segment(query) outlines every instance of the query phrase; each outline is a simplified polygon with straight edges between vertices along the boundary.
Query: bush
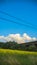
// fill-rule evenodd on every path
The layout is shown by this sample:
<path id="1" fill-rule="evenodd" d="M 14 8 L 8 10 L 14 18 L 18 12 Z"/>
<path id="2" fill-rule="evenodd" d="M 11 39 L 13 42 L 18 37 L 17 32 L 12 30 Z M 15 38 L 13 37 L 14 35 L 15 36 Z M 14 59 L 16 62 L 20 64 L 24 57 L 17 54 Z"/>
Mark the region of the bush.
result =
<path id="1" fill-rule="evenodd" d="M 34 45 L 30 45 L 28 49 L 30 51 L 35 51 L 36 50 L 36 46 Z"/>

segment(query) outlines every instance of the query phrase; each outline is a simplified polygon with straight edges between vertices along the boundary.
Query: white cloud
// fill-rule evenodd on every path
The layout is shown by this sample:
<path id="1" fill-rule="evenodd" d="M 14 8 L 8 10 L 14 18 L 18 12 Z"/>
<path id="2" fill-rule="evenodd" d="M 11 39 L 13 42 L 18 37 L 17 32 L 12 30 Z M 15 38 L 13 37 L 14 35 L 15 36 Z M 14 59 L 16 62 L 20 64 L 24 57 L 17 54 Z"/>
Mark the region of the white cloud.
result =
<path id="1" fill-rule="evenodd" d="M 25 40 L 31 40 L 32 38 L 25 33 L 24 32 L 23 36 Z"/>
<path id="2" fill-rule="evenodd" d="M 23 43 L 27 41 L 36 41 L 37 39 L 37 38 L 33 37 L 33 38 L 28 35 L 25 33 L 21 36 L 20 34 L 10 34 L 7 36 L 0 36 L 0 42 L 1 40 L 4 41 L 9 42 L 10 41 L 14 41 L 19 43 Z"/>
<path id="3" fill-rule="evenodd" d="M 33 37 L 32 39 L 33 41 L 37 40 L 37 38 Z"/>

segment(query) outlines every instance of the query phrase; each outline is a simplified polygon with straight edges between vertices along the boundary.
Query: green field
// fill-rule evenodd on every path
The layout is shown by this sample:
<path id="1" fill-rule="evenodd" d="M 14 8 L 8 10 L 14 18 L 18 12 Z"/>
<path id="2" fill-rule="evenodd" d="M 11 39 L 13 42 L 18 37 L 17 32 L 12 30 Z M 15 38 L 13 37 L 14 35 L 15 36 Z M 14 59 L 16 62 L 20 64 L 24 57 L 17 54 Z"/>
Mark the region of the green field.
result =
<path id="1" fill-rule="evenodd" d="M 37 65 L 37 52 L 33 52 L 23 51 L 13 50 L 1 49 L 0 50 L 0 65 Z"/>

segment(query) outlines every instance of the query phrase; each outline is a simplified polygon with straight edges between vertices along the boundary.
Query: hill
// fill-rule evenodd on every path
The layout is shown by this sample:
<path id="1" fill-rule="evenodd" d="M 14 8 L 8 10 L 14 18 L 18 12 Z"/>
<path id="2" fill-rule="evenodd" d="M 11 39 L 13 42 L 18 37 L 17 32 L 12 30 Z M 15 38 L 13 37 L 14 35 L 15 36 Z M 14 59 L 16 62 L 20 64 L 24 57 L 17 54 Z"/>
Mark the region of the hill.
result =
<path id="1" fill-rule="evenodd" d="M 37 51 L 37 41 L 33 41 L 33 42 L 21 43 L 19 44 L 15 42 L 5 42 L 7 43 L 0 42 L 0 48 L 7 49 L 11 49 L 20 50 L 24 50 L 33 51 Z"/>

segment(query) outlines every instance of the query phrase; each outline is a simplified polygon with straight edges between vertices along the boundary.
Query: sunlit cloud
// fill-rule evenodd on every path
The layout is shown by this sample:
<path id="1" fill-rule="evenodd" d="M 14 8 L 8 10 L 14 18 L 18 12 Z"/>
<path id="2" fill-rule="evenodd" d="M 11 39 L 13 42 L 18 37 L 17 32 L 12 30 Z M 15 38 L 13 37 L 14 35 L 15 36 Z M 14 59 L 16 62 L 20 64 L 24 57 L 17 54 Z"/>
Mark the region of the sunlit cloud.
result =
<path id="1" fill-rule="evenodd" d="M 33 38 L 28 35 L 25 33 L 21 36 L 21 34 L 10 34 L 7 36 L 0 36 L 0 41 L 2 41 L 9 42 L 9 41 L 13 42 L 14 41 L 18 43 L 24 43 L 28 41 L 28 42 L 32 41 L 36 41 L 37 39 L 37 38 L 33 37 Z"/>

